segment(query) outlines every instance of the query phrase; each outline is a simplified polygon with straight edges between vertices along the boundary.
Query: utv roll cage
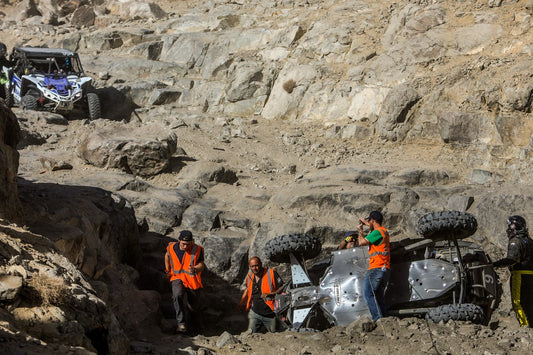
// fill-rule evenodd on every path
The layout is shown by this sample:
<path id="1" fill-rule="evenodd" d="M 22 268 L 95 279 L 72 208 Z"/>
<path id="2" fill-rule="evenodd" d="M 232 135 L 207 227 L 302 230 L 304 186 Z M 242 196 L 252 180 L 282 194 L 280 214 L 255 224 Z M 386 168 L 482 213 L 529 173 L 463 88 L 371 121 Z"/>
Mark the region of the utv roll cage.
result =
<path id="1" fill-rule="evenodd" d="M 85 76 L 78 54 L 72 51 L 65 49 L 33 48 L 34 47 L 14 47 L 10 56 L 10 60 L 14 65 L 14 70 L 18 75 L 31 74 L 60 74 Z"/>

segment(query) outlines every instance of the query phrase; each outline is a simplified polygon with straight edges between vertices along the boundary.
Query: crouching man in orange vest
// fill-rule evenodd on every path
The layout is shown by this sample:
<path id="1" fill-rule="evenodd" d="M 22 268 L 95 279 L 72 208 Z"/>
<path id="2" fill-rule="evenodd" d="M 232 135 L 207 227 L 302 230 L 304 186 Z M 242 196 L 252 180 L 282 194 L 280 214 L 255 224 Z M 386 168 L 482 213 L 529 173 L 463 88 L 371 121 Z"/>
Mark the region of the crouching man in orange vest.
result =
<path id="1" fill-rule="evenodd" d="M 187 230 L 181 231 L 178 239 L 178 243 L 172 242 L 168 244 L 165 256 L 165 267 L 171 283 L 173 296 L 173 302 L 176 314 L 178 325 L 177 332 L 187 332 L 187 326 L 191 319 L 191 311 L 196 308 L 192 306 L 197 303 L 198 296 L 197 291 L 203 287 L 201 280 L 201 274 L 205 267 L 204 262 L 204 251 L 201 246 L 194 244 L 192 233 Z"/>
<path id="2" fill-rule="evenodd" d="M 269 332 L 276 332 L 276 320 L 274 310 L 274 296 L 283 284 L 282 280 L 278 273 L 272 269 L 263 268 L 260 258 L 253 256 L 249 262 L 250 271 L 246 278 L 246 283 L 247 287 L 243 293 L 240 302 L 237 307 L 239 307 L 246 303 L 246 310 L 250 312 L 248 313 L 249 323 L 249 329 L 253 333 L 257 333 L 263 325 Z"/>

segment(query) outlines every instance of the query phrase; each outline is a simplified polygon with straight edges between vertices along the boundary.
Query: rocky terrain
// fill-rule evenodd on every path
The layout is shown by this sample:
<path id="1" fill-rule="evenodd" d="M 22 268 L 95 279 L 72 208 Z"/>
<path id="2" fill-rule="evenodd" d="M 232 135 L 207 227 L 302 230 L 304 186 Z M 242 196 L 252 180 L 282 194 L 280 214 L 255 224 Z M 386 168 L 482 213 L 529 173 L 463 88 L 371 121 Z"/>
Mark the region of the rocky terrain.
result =
<path id="1" fill-rule="evenodd" d="M 504 292 L 501 304 L 486 326 L 455 322 L 436 324 L 413 318 L 386 318 L 369 332 L 363 321 L 317 333 L 246 334 L 246 314 L 235 311 L 250 255 L 264 256 L 264 243 L 278 235 L 307 232 L 321 237 L 324 256 L 334 249 L 346 229 L 354 229 L 357 219 L 374 209 L 382 210 L 393 240 L 416 237 L 416 222 L 424 213 L 443 210 L 464 210 L 476 216 L 479 226 L 472 238 L 496 260 L 506 252 L 505 217 L 519 213 L 533 224 L 531 80 L 533 2 L 525 0 L 434 1 L 298 0 L 266 1 L 222 1 L 0 0 L 0 40 L 8 46 L 43 46 L 73 49 L 80 54 L 86 73 L 93 77 L 102 103 L 102 119 L 90 121 L 86 116 L 8 108 L 0 102 L 0 188 L 3 198 L 0 204 L 0 346 L 9 353 L 97 353 L 106 337 L 110 353 L 245 353 L 268 354 L 370 353 L 503 354 L 525 353 L 530 346 L 531 331 L 519 328 L 511 310 L 507 289 L 508 271 L 500 271 Z M 205 247 L 208 270 L 204 276 L 205 333 L 195 336 L 174 335 L 169 285 L 162 270 L 165 246 L 183 229 L 192 229 L 197 242 Z M 270 263 L 286 275 L 287 266 Z"/>

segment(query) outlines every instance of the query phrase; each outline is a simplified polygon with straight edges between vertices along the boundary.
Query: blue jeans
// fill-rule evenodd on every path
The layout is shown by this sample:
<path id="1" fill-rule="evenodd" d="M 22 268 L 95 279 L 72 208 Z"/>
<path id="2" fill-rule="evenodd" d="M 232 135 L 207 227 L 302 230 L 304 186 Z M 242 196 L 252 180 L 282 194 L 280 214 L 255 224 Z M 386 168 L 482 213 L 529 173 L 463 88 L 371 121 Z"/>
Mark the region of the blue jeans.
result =
<path id="1" fill-rule="evenodd" d="M 387 316 L 387 311 L 385 301 L 385 292 L 390 276 L 390 269 L 384 268 L 375 268 L 367 271 L 364 281 L 364 287 L 363 291 L 365 300 L 370 311 L 373 321 L 376 321 L 381 318 Z"/>
<path id="2" fill-rule="evenodd" d="M 262 316 L 254 312 L 250 309 L 248 314 L 249 322 L 249 329 L 254 333 L 258 333 L 262 325 L 264 325 L 266 329 L 270 332 L 276 332 L 276 317 L 268 317 Z"/>

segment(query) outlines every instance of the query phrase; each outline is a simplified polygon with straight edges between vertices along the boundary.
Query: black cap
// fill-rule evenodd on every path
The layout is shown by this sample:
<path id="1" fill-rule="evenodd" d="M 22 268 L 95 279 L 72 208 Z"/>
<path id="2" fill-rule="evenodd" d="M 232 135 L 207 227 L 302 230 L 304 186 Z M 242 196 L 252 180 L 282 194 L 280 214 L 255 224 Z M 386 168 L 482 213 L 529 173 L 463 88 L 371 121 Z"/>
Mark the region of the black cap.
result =
<path id="1" fill-rule="evenodd" d="M 345 238 L 350 236 L 354 236 L 357 235 L 356 231 L 347 231 L 344 236 Z"/>
<path id="2" fill-rule="evenodd" d="M 193 240 L 193 236 L 191 232 L 188 230 L 182 230 L 179 235 L 179 238 L 177 238 L 181 241 L 191 241 Z"/>
<path id="3" fill-rule="evenodd" d="M 382 224 L 383 220 L 383 215 L 378 211 L 372 211 L 366 219 L 368 221 L 372 220 L 372 219 L 376 221 L 377 223 Z"/>

